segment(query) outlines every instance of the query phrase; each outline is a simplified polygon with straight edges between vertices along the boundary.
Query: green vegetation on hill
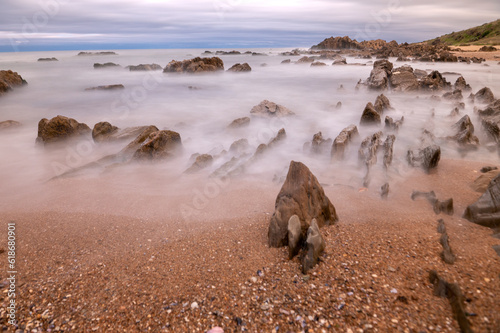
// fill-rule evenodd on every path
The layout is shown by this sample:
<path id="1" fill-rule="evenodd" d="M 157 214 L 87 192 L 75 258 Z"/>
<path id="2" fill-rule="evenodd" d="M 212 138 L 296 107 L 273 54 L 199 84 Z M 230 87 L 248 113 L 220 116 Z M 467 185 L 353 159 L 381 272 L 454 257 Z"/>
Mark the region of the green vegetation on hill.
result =
<path id="1" fill-rule="evenodd" d="M 453 32 L 436 38 L 428 41 L 426 41 L 430 43 L 439 41 L 444 43 L 448 45 L 459 45 L 463 44 L 480 45 L 500 45 L 500 18 L 498 20 L 475 27 L 457 32 Z"/>

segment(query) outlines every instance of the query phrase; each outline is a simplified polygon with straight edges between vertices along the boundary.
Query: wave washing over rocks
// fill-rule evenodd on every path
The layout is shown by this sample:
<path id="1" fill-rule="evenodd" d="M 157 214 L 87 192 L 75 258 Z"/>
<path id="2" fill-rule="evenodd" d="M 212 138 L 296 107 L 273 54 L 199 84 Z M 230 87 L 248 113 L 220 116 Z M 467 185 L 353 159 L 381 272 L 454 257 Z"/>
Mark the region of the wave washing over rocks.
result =
<path id="1" fill-rule="evenodd" d="M 15 222 L 19 237 L 18 326 L 8 327 L 5 314 L 8 298 L 2 299 L 2 324 L 7 330 L 40 331 L 133 331 L 196 332 L 268 331 L 343 332 L 433 331 L 492 332 L 500 330 L 500 240 L 499 181 L 500 83 L 496 80 L 500 67 L 488 60 L 461 59 L 443 45 L 420 46 L 381 41 L 357 42 L 346 37 L 328 39 L 309 50 L 197 50 L 133 51 L 81 53 L 61 52 L 6 55 L 11 71 L 0 71 L 0 91 L 3 108 L 0 123 L 1 182 L 0 220 L 6 230 L 8 222 Z M 5 257 L 6 243 L 0 243 L 0 255 Z M 8 288 L 8 280 L 1 280 L 2 289 Z"/>

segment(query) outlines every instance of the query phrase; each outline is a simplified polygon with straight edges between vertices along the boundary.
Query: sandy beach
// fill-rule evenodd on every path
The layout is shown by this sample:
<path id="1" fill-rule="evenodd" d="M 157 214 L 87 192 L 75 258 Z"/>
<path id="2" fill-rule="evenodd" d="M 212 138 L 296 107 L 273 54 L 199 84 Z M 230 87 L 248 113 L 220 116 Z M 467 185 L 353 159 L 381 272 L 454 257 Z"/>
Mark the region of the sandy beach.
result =
<path id="1" fill-rule="evenodd" d="M 483 51 L 479 51 L 480 48 L 484 46 L 481 45 L 471 45 L 467 46 L 463 46 L 451 47 L 453 49 L 459 49 L 462 51 L 452 51 L 453 54 L 457 56 L 467 57 L 471 57 L 484 58 L 485 60 L 496 61 L 500 62 L 500 45 L 493 45 L 498 50 L 496 51 L 487 52 Z"/>
<path id="2" fill-rule="evenodd" d="M 339 177 L 340 169 L 317 175 L 341 220 L 335 225 L 320 229 L 327 245 L 322 261 L 306 277 L 301 274 L 298 259 L 288 261 L 286 248 L 274 249 L 267 246 L 267 230 L 280 184 L 258 181 L 245 177 L 226 186 L 203 208 L 201 214 L 184 219 L 177 208 L 192 192 L 172 189 L 177 195 L 166 196 L 155 193 L 122 188 L 118 191 L 117 175 L 108 174 L 95 179 L 62 179 L 41 185 L 40 190 L 51 188 L 50 193 L 59 193 L 59 197 L 41 197 L 33 193 L 25 198 L 31 207 L 23 210 L 20 202 L 2 210 L 0 227 L 6 229 L 8 222 L 15 221 L 17 230 L 18 290 L 20 297 L 18 309 L 20 327 L 25 330 L 42 327 L 44 331 L 117 332 L 205 332 L 213 327 L 222 327 L 226 331 L 272 332 L 384 332 L 459 331 L 448 300 L 434 296 L 428 277 L 430 270 L 435 270 L 448 281 L 459 285 L 467 300 L 466 309 L 475 332 L 495 332 L 499 330 L 500 258 L 491 247 L 500 241 L 492 237 L 492 230 L 460 218 L 465 207 L 481 195 L 469 187 L 484 163 L 442 160 L 438 169 L 429 175 L 418 169 L 411 171 L 406 178 L 392 183 L 388 200 L 381 200 L 378 187 L 362 188 L 357 182 Z M 439 199 L 454 198 L 454 216 L 435 214 L 427 200 L 410 200 L 412 190 L 435 191 Z M 440 217 L 445 221 L 452 249 L 458 258 L 453 266 L 441 261 L 437 221 Z M 62 189 L 79 188 L 77 196 Z M 6 306 L 7 298 L 3 292 L 2 307 Z M 7 269 L 2 259 L 2 272 Z"/>

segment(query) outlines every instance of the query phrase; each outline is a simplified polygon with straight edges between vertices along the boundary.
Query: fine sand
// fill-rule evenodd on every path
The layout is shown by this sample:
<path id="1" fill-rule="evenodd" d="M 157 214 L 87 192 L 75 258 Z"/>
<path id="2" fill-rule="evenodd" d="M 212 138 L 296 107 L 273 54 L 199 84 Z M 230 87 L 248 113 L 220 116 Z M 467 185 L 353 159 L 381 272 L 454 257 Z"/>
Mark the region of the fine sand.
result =
<path id="1" fill-rule="evenodd" d="M 458 46 L 457 48 L 463 51 L 456 51 L 452 52 L 455 56 L 472 57 L 483 58 L 486 60 L 499 61 L 500 63 L 500 45 L 496 45 L 493 47 L 497 48 L 497 51 L 487 52 L 479 51 L 480 48 L 484 46 L 481 45 L 472 45 L 468 46 Z M 450 47 L 454 49 L 455 47 Z"/>
<path id="2" fill-rule="evenodd" d="M 219 325 L 226 332 L 432 332 L 460 332 L 448 300 L 434 296 L 428 277 L 430 270 L 435 270 L 448 281 L 459 285 L 466 299 L 466 310 L 474 332 L 500 332 L 500 258 L 491 247 L 500 241 L 492 237 L 492 230 L 461 219 L 465 207 L 480 197 L 469 186 L 478 175 L 483 163 L 442 159 L 437 169 L 428 175 L 418 169 L 410 169 L 402 178 L 392 177 L 388 200 L 380 199 L 380 185 L 375 182 L 368 188 L 362 188 L 360 179 L 343 178 L 341 169 L 332 168 L 328 171 L 314 172 L 337 210 L 340 220 L 336 225 L 321 229 L 327 245 L 321 263 L 307 276 L 301 275 L 299 259 L 287 260 L 287 248 L 276 249 L 267 247 L 267 228 L 281 184 L 245 176 L 217 186 L 205 176 L 187 177 L 189 184 L 176 185 L 171 176 L 146 172 L 142 184 L 128 188 L 126 175 L 118 173 L 55 180 L 18 193 L 12 198 L 5 196 L 0 207 L 0 228 L 6 230 L 8 222 L 15 221 L 17 230 L 17 282 L 19 327 L 27 331 L 40 327 L 45 331 L 104 332 L 204 332 Z M 411 190 L 434 191 L 440 200 L 454 198 L 455 215 L 436 215 L 427 200 L 410 200 Z M 451 266 L 440 259 L 441 247 L 436 225 L 439 217 L 444 220 L 457 261 Z M 6 273 L 6 252 L 0 261 L 3 290 L 7 289 Z M 8 299 L 5 290 L 2 295 L 2 324 L 6 327 L 5 309 Z M 193 209 L 183 213 L 181 206 L 186 203 Z M 1 239 L 0 247 L 6 248 L 6 239 Z M 174 184 L 167 188 L 160 184 Z"/>

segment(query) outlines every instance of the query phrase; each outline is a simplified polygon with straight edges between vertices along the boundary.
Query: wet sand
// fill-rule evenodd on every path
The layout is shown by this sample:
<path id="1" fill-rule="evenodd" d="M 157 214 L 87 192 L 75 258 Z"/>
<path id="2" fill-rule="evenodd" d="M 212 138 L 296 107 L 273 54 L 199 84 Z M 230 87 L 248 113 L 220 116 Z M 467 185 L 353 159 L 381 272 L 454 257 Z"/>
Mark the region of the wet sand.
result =
<path id="1" fill-rule="evenodd" d="M 17 222 L 18 318 L 23 329 L 42 327 L 44 331 L 153 332 L 204 332 L 215 326 L 223 327 L 226 331 L 330 332 L 459 331 L 448 300 L 436 297 L 428 280 L 429 270 L 434 269 L 449 282 L 458 283 L 467 300 L 466 307 L 474 332 L 498 332 L 500 328 L 500 258 L 492 248 L 499 240 L 491 237 L 493 231 L 460 218 L 465 208 L 481 195 L 469 187 L 484 163 L 443 159 L 436 170 L 428 175 L 418 169 L 405 170 L 403 175 L 392 172 L 388 200 L 379 198 L 382 179 L 374 178 L 369 188 L 360 187 L 361 179 L 343 175 L 342 170 L 334 165 L 323 170 L 313 170 L 337 210 L 340 220 L 336 225 L 321 229 L 327 245 L 322 261 L 307 277 L 301 274 L 298 259 L 287 260 L 287 248 L 276 249 L 267 247 L 267 228 L 281 184 L 260 178 L 243 177 L 218 186 L 220 190 L 207 191 L 210 180 L 201 176 L 188 177 L 186 182 L 171 182 L 175 175 L 144 172 L 144 182 L 131 187 L 126 181 L 126 174 L 104 174 L 98 177 L 77 177 L 50 182 L 12 198 L 3 197 L 0 213 L 1 228 L 6 229 L 9 221 Z M 435 214 L 427 200 L 410 200 L 411 190 L 434 191 L 439 199 L 454 198 L 454 216 Z M 444 219 L 452 249 L 458 258 L 454 265 L 447 265 L 440 259 L 441 247 L 436 225 L 439 218 Z M 186 203 L 195 208 L 188 214 L 179 208 Z M 1 272 L 7 272 L 5 252 L 0 263 Z M 3 292 L 2 312 L 8 300 Z M 206 194 L 196 202 L 196 193 Z M 167 189 L 161 184 L 173 184 Z M 6 247 L 2 238 L 0 247 Z"/>

